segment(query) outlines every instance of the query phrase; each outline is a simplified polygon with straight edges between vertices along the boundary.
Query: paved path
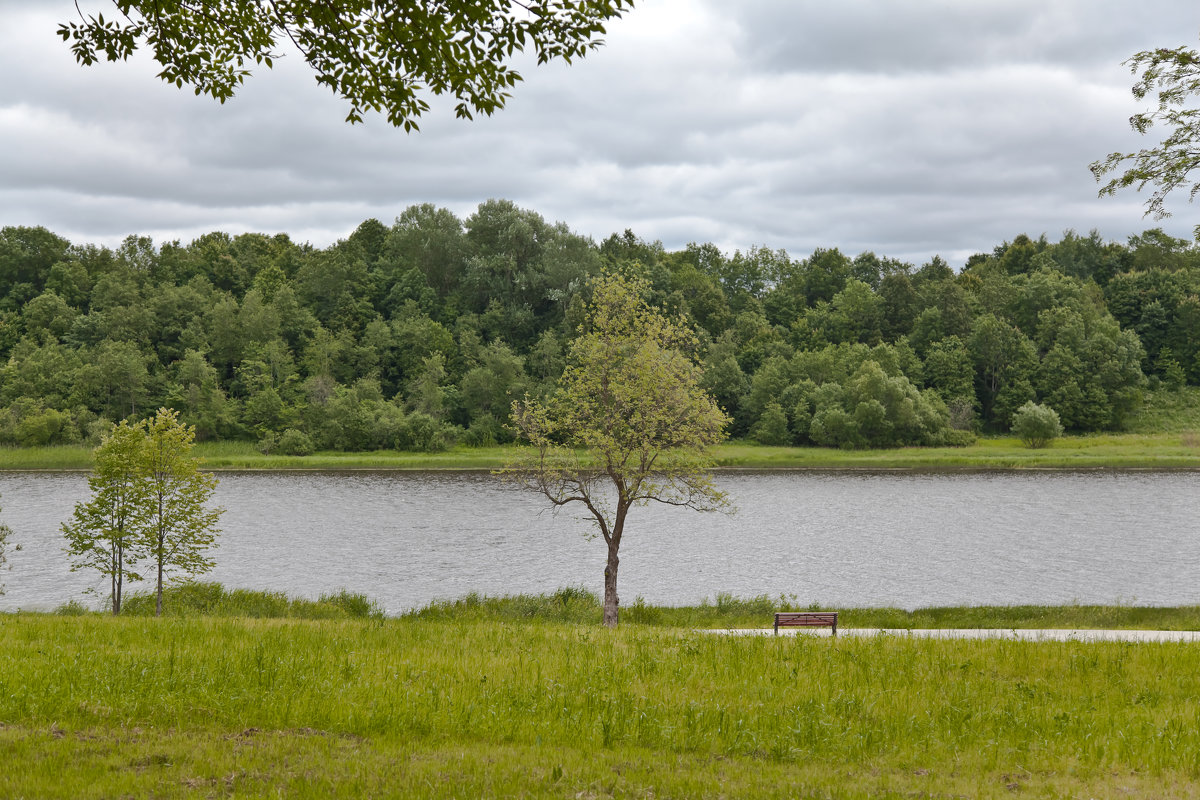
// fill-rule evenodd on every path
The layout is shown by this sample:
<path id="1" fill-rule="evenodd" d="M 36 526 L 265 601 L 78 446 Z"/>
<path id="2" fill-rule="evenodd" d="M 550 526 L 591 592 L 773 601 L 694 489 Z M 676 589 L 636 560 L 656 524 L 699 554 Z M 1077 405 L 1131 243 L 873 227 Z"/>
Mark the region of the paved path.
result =
<path id="1" fill-rule="evenodd" d="M 1126 630 L 1080 629 L 910 629 L 839 628 L 838 636 L 868 637 L 882 635 L 902 637 L 944 639 L 1004 639 L 1030 641 L 1116 641 L 1139 642 L 1200 642 L 1200 631 Z M 773 635 L 773 628 L 760 629 L 716 629 L 702 631 L 709 633 L 735 635 Z M 830 636 L 830 630 L 822 628 L 786 628 L 780 630 L 779 635 L 795 635 Z"/>

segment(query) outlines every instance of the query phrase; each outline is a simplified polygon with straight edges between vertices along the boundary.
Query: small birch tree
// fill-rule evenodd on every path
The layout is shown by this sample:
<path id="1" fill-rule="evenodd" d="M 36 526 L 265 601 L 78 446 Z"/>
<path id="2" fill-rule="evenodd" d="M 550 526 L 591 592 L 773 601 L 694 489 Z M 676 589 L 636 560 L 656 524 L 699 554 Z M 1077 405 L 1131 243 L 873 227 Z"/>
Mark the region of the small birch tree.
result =
<path id="1" fill-rule="evenodd" d="M 146 446 L 144 423 L 131 425 L 123 421 L 105 437 L 95 452 L 95 465 L 88 482 L 92 495 L 89 501 L 76 503 L 71 519 L 60 527 L 68 542 L 67 553 L 73 557 L 71 570 L 93 569 L 110 578 L 112 614 L 118 615 L 121 610 L 124 585 L 128 581 L 142 580 L 142 576 L 132 568 L 142 554 L 139 539 L 146 517 L 146 494 L 143 474 Z"/>
<path id="2" fill-rule="evenodd" d="M 142 463 L 146 517 L 143 529 L 143 545 L 156 570 L 156 615 L 161 615 L 164 577 L 167 572 L 176 570 L 189 575 L 201 574 L 211 569 L 214 562 L 204 554 L 214 543 L 222 508 L 210 508 L 206 506 L 217 485 L 217 477 L 199 471 L 200 459 L 189 456 L 194 443 L 194 428 L 180 422 L 176 411 L 160 407 L 154 419 L 147 423 L 145 453 Z"/>
<path id="3" fill-rule="evenodd" d="M 619 602 L 617 591 L 619 549 L 626 530 L 626 517 L 632 508 L 654 502 L 706 511 L 729 510 L 727 497 L 712 484 L 707 449 L 722 440 L 729 418 L 700 387 L 700 369 L 690 355 L 697 340 L 680 322 L 669 320 L 642 299 L 649 289 L 646 281 L 611 273 L 596 280 L 581 332 L 571 345 L 568 364 L 553 395 L 545 403 L 528 398 L 513 404 L 512 417 L 519 434 L 532 445 L 525 455 L 501 472 L 543 495 L 557 508 L 576 502 L 585 507 L 608 548 L 604 572 L 604 625 L 614 627 L 618 624 Z"/>

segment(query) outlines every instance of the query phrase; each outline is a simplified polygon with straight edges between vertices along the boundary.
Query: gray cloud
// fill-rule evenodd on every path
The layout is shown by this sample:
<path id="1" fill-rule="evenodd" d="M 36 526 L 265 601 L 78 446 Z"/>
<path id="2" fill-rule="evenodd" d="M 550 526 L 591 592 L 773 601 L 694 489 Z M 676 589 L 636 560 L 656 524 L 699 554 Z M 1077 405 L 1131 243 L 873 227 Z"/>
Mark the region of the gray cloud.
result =
<path id="1" fill-rule="evenodd" d="M 469 122 L 454 119 L 450 103 L 436 101 L 419 134 L 407 135 L 374 118 L 354 127 L 342 122 L 347 109 L 294 56 L 251 78 L 237 97 L 223 105 L 161 83 L 147 59 L 81 69 L 53 32 L 71 6 L 0 0 L 0 168 L 0 224 L 44 225 L 73 240 L 113 244 L 131 232 L 184 241 L 208 230 L 284 232 L 322 246 L 348 234 L 367 216 L 389 221 L 412 203 L 434 202 L 465 216 L 482 200 L 503 196 L 598 239 L 627 228 L 672 248 L 703 240 L 731 249 L 763 244 L 803 256 L 819 246 L 891 255 L 920 263 L 938 252 L 956 262 L 1022 232 L 1055 236 L 1068 227 L 1120 239 L 1148 227 L 1137 194 L 1099 200 L 1086 164 L 1114 150 L 1143 145 L 1124 121 L 1135 109 L 1123 60 L 1142 47 L 1196 43 L 1193 4 L 1170 0 L 1132 6 L 1116 0 L 901 0 L 886 4 L 852 0 L 836 4 L 791 0 L 649 0 L 610 28 L 607 46 L 575 65 L 521 66 L 527 80 L 498 115 Z M 1181 201 L 1165 227 L 1175 235 L 1189 235 L 1196 209 Z"/>

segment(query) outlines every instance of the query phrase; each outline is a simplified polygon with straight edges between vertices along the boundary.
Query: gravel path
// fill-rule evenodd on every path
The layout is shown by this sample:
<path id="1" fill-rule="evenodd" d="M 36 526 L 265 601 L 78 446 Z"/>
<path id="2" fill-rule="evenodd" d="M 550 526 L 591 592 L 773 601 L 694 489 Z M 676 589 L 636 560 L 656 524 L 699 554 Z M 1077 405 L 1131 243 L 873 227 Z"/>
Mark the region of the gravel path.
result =
<path id="1" fill-rule="evenodd" d="M 939 639 L 1006 639 L 1028 641 L 1105 641 L 1144 642 L 1200 642 L 1200 631 L 1125 630 L 1085 629 L 910 629 L 839 628 L 838 636 L 868 637 L 881 635 Z M 773 628 L 761 629 L 731 629 L 702 631 L 709 633 L 735 635 L 773 635 Z M 779 635 L 793 635 L 830 636 L 830 630 L 823 628 L 788 628 L 780 630 Z"/>

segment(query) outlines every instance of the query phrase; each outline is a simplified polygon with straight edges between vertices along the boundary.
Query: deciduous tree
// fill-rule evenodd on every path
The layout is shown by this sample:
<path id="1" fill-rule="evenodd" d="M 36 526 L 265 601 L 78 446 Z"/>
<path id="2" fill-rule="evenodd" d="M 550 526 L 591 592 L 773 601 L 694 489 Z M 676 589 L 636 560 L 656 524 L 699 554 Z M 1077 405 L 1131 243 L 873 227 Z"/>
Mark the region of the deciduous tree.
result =
<path id="1" fill-rule="evenodd" d="M 67 552 L 73 558 L 71 570 L 94 569 L 110 579 L 111 612 L 116 616 L 121 610 L 125 582 L 141 580 L 142 576 L 134 570 L 135 563 L 145 554 L 139 540 L 147 515 L 146 500 L 147 496 L 143 473 L 146 451 L 146 435 L 143 423 L 131 425 L 122 420 L 104 439 L 95 452 L 94 468 L 88 482 L 93 497 L 86 502 L 76 503 L 71 519 L 60 527 L 68 543 Z"/>
<path id="2" fill-rule="evenodd" d="M 161 408 L 147 425 L 142 474 L 144 484 L 146 517 L 143 530 L 146 551 L 156 570 L 156 615 L 161 615 L 164 574 L 172 570 L 189 575 L 203 574 L 215 563 L 204 554 L 213 545 L 222 508 L 211 508 L 206 505 L 215 490 L 217 479 L 211 474 L 198 471 L 200 460 L 190 456 L 194 441 L 194 429 L 180 422 L 174 410 Z"/>
<path id="3" fill-rule="evenodd" d="M 601 45 L 606 23 L 632 8 L 632 0 L 527 0 L 518 4 L 503 0 L 348 0 L 332 3 L 321 0 L 272 0 L 266 3 L 237 0 L 113 0 L 118 17 L 80 13 L 80 21 L 61 25 L 58 32 L 82 65 L 128 59 L 139 47 L 147 47 L 162 68 L 159 77 L 180 87 L 187 85 L 222 102 L 232 97 L 256 64 L 270 68 L 281 54 L 277 44 L 288 40 L 315 72 L 317 80 L 351 104 L 346 121 L 359 122 L 367 111 L 383 112 L 391 124 L 414 131 L 417 119 L 431 107 L 423 95 L 453 95 L 457 116 L 464 118 L 501 109 L 521 75 L 507 65 L 514 53 L 530 47 L 541 64 L 558 58 L 569 63 Z"/>
<path id="4" fill-rule="evenodd" d="M 690 354 L 696 339 L 680 322 L 669 320 L 642 300 L 650 285 L 640 279 L 608 274 L 593 282 L 593 296 L 577 338 L 572 342 L 568 365 L 554 394 L 545 403 L 528 398 L 513 404 L 513 419 L 519 434 L 533 446 L 526 456 L 504 470 L 524 485 L 543 494 L 556 508 L 577 502 L 586 508 L 608 548 L 604 574 L 604 624 L 611 627 L 618 624 L 619 603 L 617 584 L 620 545 L 625 534 L 627 515 L 632 508 L 654 502 L 706 511 L 728 509 L 728 498 L 712 484 L 706 450 L 723 438 L 728 418 L 699 386 L 700 370 Z"/>

